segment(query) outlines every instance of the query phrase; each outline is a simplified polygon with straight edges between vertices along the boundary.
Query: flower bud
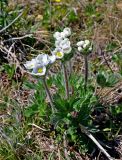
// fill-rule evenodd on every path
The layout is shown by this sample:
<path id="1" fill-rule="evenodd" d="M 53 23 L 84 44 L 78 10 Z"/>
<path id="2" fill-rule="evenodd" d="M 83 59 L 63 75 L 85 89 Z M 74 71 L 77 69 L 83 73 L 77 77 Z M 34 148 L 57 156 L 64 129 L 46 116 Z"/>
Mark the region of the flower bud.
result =
<path id="1" fill-rule="evenodd" d="M 78 47 L 83 46 L 85 42 L 83 41 L 79 41 L 77 44 Z"/>
<path id="2" fill-rule="evenodd" d="M 78 51 L 80 52 L 84 49 L 82 47 L 78 47 Z"/>

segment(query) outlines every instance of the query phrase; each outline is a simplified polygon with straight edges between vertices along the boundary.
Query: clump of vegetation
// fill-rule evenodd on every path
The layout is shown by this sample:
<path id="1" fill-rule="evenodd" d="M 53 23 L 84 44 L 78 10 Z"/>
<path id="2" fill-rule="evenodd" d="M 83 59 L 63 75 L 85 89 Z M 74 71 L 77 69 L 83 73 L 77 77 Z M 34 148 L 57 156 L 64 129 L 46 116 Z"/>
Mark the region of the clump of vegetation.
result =
<path id="1" fill-rule="evenodd" d="M 119 24 L 122 22 L 118 21 L 116 25 L 116 18 L 119 19 L 120 15 L 119 6 L 122 3 L 111 1 L 86 1 L 80 2 L 59 0 L 49 1 L 43 1 L 39 3 L 31 1 L 20 2 L 11 4 L 11 1 L 3 0 L 1 3 L 0 30 L 1 35 L 0 50 L 1 57 L 0 62 L 1 67 L 0 72 L 1 77 L 0 80 L 1 89 L 0 94 L 0 108 L 1 130 L 0 128 L 1 139 L 0 158 L 9 160 L 24 159 L 28 160 L 33 159 L 105 159 L 121 159 L 122 153 L 121 139 L 122 128 L 121 124 L 122 110 L 122 85 L 121 76 L 122 72 L 121 57 L 121 40 Z M 117 30 L 113 26 L 118 26 Z"/>

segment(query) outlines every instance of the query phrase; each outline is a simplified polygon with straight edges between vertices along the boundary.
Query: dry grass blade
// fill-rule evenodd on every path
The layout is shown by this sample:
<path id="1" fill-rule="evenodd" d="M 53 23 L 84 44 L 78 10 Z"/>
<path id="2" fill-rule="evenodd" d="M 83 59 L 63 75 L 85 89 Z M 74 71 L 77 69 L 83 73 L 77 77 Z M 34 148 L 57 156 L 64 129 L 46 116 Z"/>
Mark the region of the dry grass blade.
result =
<path id="1" fill-rule="evenodd" d="M 114 160 L 106 151 L 100 144 L 93 136 L 83 125 L 79 124 L 81 131 L 87 135 L 97 146 L 100 150 L 108 159 L 109 160 Z"/>

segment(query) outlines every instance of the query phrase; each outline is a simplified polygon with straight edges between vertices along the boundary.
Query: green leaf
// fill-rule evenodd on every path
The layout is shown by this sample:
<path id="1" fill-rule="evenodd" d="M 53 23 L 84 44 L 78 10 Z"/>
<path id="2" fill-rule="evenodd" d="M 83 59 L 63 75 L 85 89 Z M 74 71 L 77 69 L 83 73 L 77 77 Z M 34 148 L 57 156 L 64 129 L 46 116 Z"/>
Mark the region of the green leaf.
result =
<path id="1" fill-rule="evenodd" d="M 97 82 L 101 87 L 105 87 L 106 85 L 106 78 L 104 74 L 100 73 L 97 75 Z"/>
<path id="2" fill-rule="evenodd" d="M 2 67 L 4 67 L 4 69 L 8 75 L 11 80 L 14 75 L 16 69 L 15 65 L 12 65 L 6 64 Z"/>
<path id="3" fill-rule="evenodd" d="M 113 42 L 111 42 L 107 45 L 106 50 L 109 51 L 113 51 L 116 47 L 117 49 L 117 43 Z"/>
<path id="4" fill-rule="evenodd" d="M 35 89 L 36 88 L 35 83 L 32 83 L 28 81 L 25 81 L 24 84 L 26 88 L 31 89 Z"/>
<path id="5" fill-rule="evenodd" d="M 33 105 L 29 107 L 24 111 L 24 115 L 29 118 L 31 116 L 38 112 L 38 106 L 35 104 L 33 104 Z"/>
<path id="6" fill-rule="evenodd" d="M 69 21 L 72 22 L 79 19 L 78 18 L 78 17 L 74 11 L 75 10 L 71 10 L 71 11 L 68 17 Z"/>
<path id="7" fill-rule="evenodd" d="M 106 85 L 108 87 L 112 87 L 121 79 L 121 75 L 117 73 L 113 73 L 109 75 L 107 80 Z"/>

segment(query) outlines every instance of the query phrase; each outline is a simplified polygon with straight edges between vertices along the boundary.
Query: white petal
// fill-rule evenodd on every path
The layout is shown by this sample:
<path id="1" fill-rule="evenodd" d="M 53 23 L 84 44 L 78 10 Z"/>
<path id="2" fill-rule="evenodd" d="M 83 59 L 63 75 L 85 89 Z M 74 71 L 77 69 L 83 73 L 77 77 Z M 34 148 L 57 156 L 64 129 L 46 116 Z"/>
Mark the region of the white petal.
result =
<path id="1" fill-rule="evenodd" d="M 55 43 L 55 47 L 59 47 L 61 42 L 61 40 L 56 40 Z"/>
<path id="2" fill-rule="evenodd" d="M 78 51 L 80 52 L 84 49 L 82 47 L 78 47 Z"/>
<path id="3" fill-rule="evenodd" d="M 57 39 L 57 37 L 61 36 L 60 35 L 60 32 L 55 32 L 53 35 L 53 37 Z"/>
<path id="4" fill-rule="evenodd" d="M 62 33 L 58 32 L 55 32 L 54 35 L 53 35 L 56 40 L 62 40 L 64 38 Z"/>
<path id="5" fill-rule="evenodd" d="M 64 38 L 65 38 L 65 33 L 63 32 L 61 32 L 61 37 Z"/>
<path id="6" fill-rule="evenodd" d="M 36 58 L 36 62 L 42 66 L 45 66 L 49 64 L 49 56 L 46 54 L 39 54 Z"/>
<path id="7" fill-rule="evenodd" d="M 88 40 L 86 40 L 84 41 L 86 45 L 89 45 L 90 43 L 90 41 Z"/>
<path id="8" fill-rule="evenodd" d="M 89 51 L 92 51 L 92 47 L 91 48 L 90 46 Z"/>
<path id="9" fill-rule="evenodd" d="M 66 38 L 60 42 L 60 47 L 63 49 L 69 48 L 70 46 L 70 42 L 68 38 Z"/>
<path id="10" fill-rule="evenodd" d="M 70 47 L 63 49 L 63 52 L 67 54 L 69 54 L 71 52 L 72 48 Z"/>
<path id="11" fill-rule="evenodd" d="M 25 68 L 29 70 L 34 68 L 35 64 L 36 64 L 36 60 L 34 59 L 30 60 L 32 61 L 27 61 L 25 65 L 24 63 Z"/>
<path id="12" fill-rule="evenodd" d="M 83 48 L 86 48 L 88 44 L 85 43 L 83 46 Z"/>
<path id="13" fill-rule="evenodd" d="M 71 29 L 67 27 L 68 28 L 64 28 L 63 33 L 64 31 L 65 37 L 67 37 L 71 35 Z"/>
<path id="14" fill-rule="evenodd" d="M 80 41 L 78 42 L 77 43 L 78 48 L 79 47 L 84 45 L 85 42 L 84 41 Z"/>
<path id="15" fill-rule="evenodd" d="M 54 55 L 50 56 L 49 55 L 50 63 L 50 64 L 54 63 L 56 60 L 56 56 Z"/>

